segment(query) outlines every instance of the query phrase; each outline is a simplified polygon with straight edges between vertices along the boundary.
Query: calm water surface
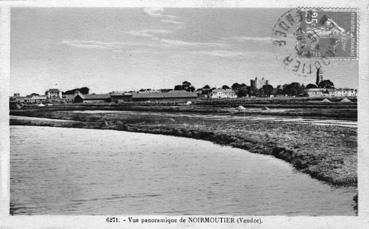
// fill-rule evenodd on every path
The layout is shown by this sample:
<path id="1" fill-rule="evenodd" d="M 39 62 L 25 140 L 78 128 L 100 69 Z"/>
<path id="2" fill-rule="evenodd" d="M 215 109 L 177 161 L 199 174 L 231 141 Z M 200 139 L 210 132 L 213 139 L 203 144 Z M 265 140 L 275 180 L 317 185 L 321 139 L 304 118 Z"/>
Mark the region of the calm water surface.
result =
<path id="1" fill-rule="evenodd" d="M 315 180 L 304 174 L 295 171 L 289 164 L 269 156 L 252 154 L 244 150 L 221 146 L 205 141 L 176 137 L 109 130 L 102 130 L 25 126 L 11 126 L 11 210 L 16 214 L 162 214 L 168 215 L 199 214 L 270 215 L 353 215 L 353 197 L 355 190 L 351 188 L 336 188 Z"/>

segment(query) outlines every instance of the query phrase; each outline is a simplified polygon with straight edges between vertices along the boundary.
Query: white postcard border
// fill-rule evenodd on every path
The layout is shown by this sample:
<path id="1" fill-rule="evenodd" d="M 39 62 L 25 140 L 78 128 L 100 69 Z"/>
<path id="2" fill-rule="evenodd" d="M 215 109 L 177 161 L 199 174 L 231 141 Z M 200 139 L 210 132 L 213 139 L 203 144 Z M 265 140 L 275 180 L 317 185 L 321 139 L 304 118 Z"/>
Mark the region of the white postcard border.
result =
<path id="1" fill-rule="evenodd" d="M 369 181 L 368 177 L 369 171 L 369 72 L 369 27 L 368 19 L 369 13 L 369 1 L 351 1 L 347 0 L 333 1 L 294 1 L 286 0 L 236 1 L 232 0 L 216 1 L 205 0 L 201 1 L 185 0 L 175 1 L 168 0 L 132 1 L 90 1 L 86 2 L 80 1 L 36 1 L 6 1 L 0 2 L 1 11 L 0 36 L 1 41 L 0 52 L 0 110 L 1 114 L 0 127 L 1 140 L 0 144 L 1 160 L 1 178 L 0 227 L 11 228 L 38 228 L 42 227 L 75 228 L 79 227 L 88 228 L 143 228 L 167 228 L 178 227 L 185 228 L 189 227 L 202 228 L 210 226 L 218 228 L 230 227 L 235 228 L 320 228 L 369 228 Z M 231 225 L 223 224 L 177 224 L 173 225 L 157 224 L 136 225 L 132 224 L 109 224 L 105 222 L 106 216 L 9 216 L 9 107 L 8 103 L 10 70 L 10 12 L 12 7 L 207 7 L 220 8 L 225 7 L 229 8 L 238 7 L 267 8 L 285 8 L 308 7 L 323 7 L 358 8 L 360 21 L 359 39 L 359 70 L 358 123 L 358 162 L 359 216 L 306 217 L 302 216 L 295 217 L 279 216 L 262 216 L 264 223 L 260 225 L 253 225 L 235 224 Z"/>

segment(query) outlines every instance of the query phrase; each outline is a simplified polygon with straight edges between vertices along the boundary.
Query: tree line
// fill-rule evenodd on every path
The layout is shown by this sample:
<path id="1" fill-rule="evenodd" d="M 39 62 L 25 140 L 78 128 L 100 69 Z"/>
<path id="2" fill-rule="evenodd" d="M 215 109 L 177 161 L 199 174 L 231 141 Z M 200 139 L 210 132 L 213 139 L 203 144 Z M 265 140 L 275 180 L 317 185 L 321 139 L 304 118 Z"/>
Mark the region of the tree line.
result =
<path id="1" fill-rule="evenodd" d="M 277 96 L 277 95 L 298 96 L 306 96 L 306 89 L 315 88 L 320 88 L 329 89 L 334 88 L 334 84 L 329 80 L 322 80 L 318 85 L 314 84 L 309 84 L 307 85 L 301 84 L 297 82 L 293 82 L 289 84 L 279 85 L 276 88 L 269 84 L 265 85 L 258 89 L 254 87 L 249 86 L 244 83 L 235 83 L 230 86 L 224 85 L 220 88 L 227 90 L 232 89 L 238 97 L 252 96 L 261 97 L 268 97 L 272 95 Z M 216 89 L 215 87 L 211 87 L 207 85 L 197 89 L 188 81 L 184 81 L 181 85 L 175 85 L 174 90 L 183 90 L 191 92 L 195 91 L 200 94 L 205 95 L 210 95 L 212 91 Z"/>
<path id="2" fill-rule="evenodd" d="M 65 91 L 65 92 L 62 93 L 65 95 L 71 95 L 75 94 L 78 90 L 81 94 L 89 94 L 89 90 L 91 90 L 87 87 L 80 87 L 82 88 L 77 88 Z"/>
<path id="3" fill-rule="evenodd" d="M 306 92 L 305 89 L 316 88 L 326 88 L 324 89 L 334 88 L 334 84 L 329 80 L 324 80 L 317 85 L 315 84 L 309 84 L 306 86 L 297 82 L 293 82 L 289 84 L 279 85 L 276 88 L 269 84 L 262 87 L 258 89 L 254 87 L 249 86 L 244 83 L 234 83 L 230 86 L 224 85 L 220 88 L 227 90 L 233 90 L 238 97 L 252 96 L 261 97 L 268 97 L 272 95 L 277 96 L 277 95 L 300 96 L 306 96 Z M 176 90 L 182 90 L 190 92 L 196 92 L 200 94 L 209 96 L 216 87 L 210 87 L 208 84 L 200 88 L 196 88 L 188 81 L 183 81 L 182 84 L 175 85 L 173 89 Z M 65 91 L 63 94 L 73 94 L 77 91 L 83 94 L 89 94 L 89 87 L 82 87 Z M 141 89 L 140 92 L 149 91 L 152 89 Z M 171 89 L 163 89 L 160 91 L 166 92 Z"/>

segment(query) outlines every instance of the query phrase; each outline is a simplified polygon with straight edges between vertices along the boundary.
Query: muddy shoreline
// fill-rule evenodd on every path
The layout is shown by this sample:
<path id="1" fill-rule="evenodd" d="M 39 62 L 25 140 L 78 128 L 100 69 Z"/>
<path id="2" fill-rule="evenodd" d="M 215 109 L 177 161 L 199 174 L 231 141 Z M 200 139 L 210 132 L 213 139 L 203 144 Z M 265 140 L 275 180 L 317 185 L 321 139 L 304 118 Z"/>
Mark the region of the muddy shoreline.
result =
<path id="1" fill-rule="evenodd" d="M 356 129 L 340 127 L 315 127 L 308 125 L 290 124 L 276 125 L 266 121 L 252 121 L 248 120 L 242 123 L 231 120 L 217 121 L 198 118 L 182 117 L 168 117 L 164 115 L 152 117 L 141 115 L 102 114 L 75 113 L 58 111 L 54 112 L 41 112 L 23 114 L 27 116 L 67 120 L 62 122 L 50 120 L 33 120 L 11 119 L 10 125 L 31 125 L 99 129 L 108 129 L 177 136 L 206 140 L 219 144 L 244 149 L 254 153 L 273 155 L 292 164 L 298 170 L 308 174 L 315 178 L 333 185 L 344 186 L 356 186 L 357 182 L 356 167 L 356 148 L 352 148 L 356 143 Z M 325 137 L 332 142 L 317 138 L 312 142 L 307 139 L 296 130 L 302 128 L 309 133 L 319 131 L 316 137 Z M 333 148 L 331 147 L 350 134 L 350 140 L 342 143 Z M 344 152 L 336 153 L 339 148 Z M 324 143 L 328 150 L 324 150 Z M 341 139 L 334 136 L 338 134 Z M 282 136 L 282 141 L 277 138 Z M 245 129 L 240 125 L 245 125 Z M 260 130 L 258 134 L 255 130 Z"/>

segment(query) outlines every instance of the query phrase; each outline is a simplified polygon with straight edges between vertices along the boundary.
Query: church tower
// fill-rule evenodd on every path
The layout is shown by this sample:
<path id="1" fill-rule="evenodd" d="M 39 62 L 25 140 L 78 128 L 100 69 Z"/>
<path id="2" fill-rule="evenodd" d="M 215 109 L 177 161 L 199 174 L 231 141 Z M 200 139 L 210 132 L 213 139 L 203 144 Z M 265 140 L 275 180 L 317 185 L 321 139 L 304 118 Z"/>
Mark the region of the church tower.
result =
<path id="1" fill-rule="evenodd" d="M 323 80 L 323 72 L 321 68 L 318 68 L 316 74 L 316 85 L 318 86 L 320 82 L 324 81 Z"/>

